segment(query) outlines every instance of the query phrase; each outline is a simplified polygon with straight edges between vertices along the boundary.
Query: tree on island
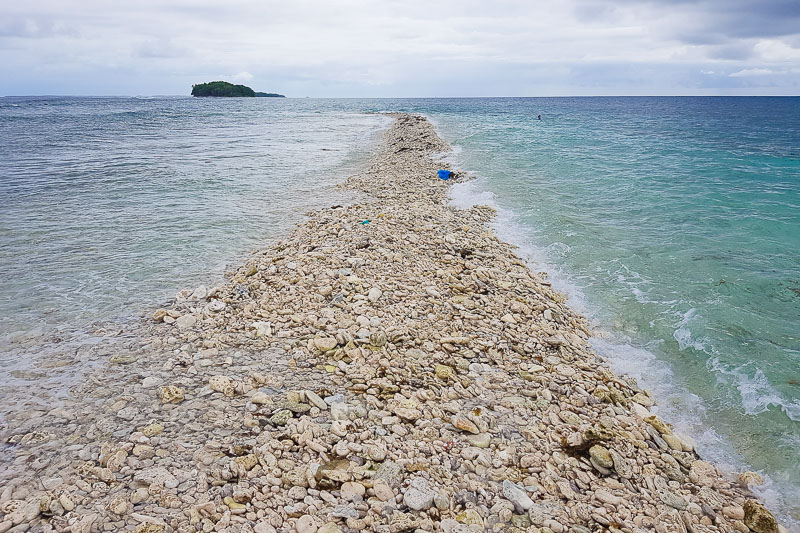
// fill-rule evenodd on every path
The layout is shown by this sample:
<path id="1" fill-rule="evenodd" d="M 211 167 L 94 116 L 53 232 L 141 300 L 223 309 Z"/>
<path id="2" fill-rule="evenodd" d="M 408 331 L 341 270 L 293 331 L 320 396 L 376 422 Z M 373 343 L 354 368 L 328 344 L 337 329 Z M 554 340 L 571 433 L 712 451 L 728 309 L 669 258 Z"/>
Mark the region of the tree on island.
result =
<path id="1" fill-rule="evenodd" d="M 193 85 L 191 95 L 197 97 L 254 97 L 258 96 L 275 97 L 284 97 L 275 93 L 257 93 L 251 88 L 244 85 L 236 85 L 223 81 L 214 81 L 211 82 Z"/>

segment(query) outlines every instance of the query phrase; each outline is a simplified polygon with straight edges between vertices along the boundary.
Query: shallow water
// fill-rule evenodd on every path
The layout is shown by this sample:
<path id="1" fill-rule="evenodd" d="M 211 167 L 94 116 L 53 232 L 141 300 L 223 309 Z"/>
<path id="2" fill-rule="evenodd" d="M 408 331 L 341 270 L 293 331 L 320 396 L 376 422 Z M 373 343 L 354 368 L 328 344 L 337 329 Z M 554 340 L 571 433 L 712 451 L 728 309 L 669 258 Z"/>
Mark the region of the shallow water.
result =
<path id="1" fill-rule="evenodd" d="M 234 265 L 248 252 L 280 237 L 311 208 L 350 200 L 334 188 L 371 148 L 374 136 L 391 121 L 386 117 L 333 109 L 321 103 L 280 99 L 98 98 L 4 98 L 0 112 L 0 195 L 3 199 L 0 221 L 0 391 L 8 409 L 8 395 L 33 384 L 42 395 L 59 395 L 85 371 L 85 366 L 113 353 L 113 347 L 97 348 L 107 337 L 182 289 L 220 281 L 225 265 Z"/>

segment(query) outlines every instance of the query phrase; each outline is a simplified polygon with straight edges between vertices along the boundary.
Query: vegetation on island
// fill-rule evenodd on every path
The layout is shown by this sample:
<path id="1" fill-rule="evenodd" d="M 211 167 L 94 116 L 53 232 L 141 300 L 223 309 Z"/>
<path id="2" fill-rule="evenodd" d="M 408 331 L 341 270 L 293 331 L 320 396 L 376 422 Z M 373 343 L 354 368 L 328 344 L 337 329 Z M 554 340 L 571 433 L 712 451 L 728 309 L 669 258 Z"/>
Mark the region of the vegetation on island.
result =
<path id="1" fill-rule="evenodd" d="M 256 92 L 251 88 L 244 85 L 237 85 L 222 81 L 207 82 L 209 83 L 196 84 L 192 86 L 191 95 L 195 97 L 283 97 L 285 96 L 275 93 Z"/>

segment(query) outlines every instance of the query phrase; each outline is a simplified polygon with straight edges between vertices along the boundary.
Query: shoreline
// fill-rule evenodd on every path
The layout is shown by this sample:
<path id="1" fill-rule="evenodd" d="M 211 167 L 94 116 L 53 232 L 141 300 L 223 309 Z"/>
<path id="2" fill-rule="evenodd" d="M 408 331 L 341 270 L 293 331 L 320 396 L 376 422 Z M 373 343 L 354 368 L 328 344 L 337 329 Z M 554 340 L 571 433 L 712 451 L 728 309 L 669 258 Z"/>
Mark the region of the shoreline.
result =
<path id="1" fill-rule="evenodd" d="M 449 149 L 425 118 L 393 113 L 394 120 L 369 168 L 345 181 L 343 188 L 369 194 L 367 202 L 318 210 L 276 245 L 256 253 L 222 287 L 189 291 L 170 308 L 159 310 L 144 342 L 129 353 L 116 353 L 104 375 L 94 375 L 75 391 L 82 400 L 26 420 L 12 439 L 18 470 L 13 483 L 0 477 L 0 532 L 44 529 L 43 519 L 57 531 L 133 530 L 144 531 L 295 531 L 306 533 L 367 529 L 389 533 L 415 529 L 449 532 L 509 528 L 584 532 L 612 526 L 625 531 L 748 531 L 745 522 L 778 530 L 770 516 L 740 483 L 728 481 L 692 451 L 692 445 L 647 410 L 654 400 L 628 380 L 614 376 L 588 346 L 588 323 L 488 229 L 494 210 L 478 206 L 462 211 L 448 205 L 449 184 L 434 177 L 442 164 L 432 157 Z"/>

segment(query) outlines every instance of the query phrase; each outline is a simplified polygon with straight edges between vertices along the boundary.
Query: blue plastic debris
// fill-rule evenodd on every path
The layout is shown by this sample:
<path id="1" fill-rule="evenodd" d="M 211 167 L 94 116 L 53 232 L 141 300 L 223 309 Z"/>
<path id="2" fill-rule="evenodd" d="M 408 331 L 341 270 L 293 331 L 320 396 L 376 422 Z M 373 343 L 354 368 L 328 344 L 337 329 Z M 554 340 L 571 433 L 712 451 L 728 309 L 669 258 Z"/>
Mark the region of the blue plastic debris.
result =
<path id="1" fill-rule="evenodd" d="M 452 176 L 452 172 L 448 170 L 438 170 L 438 177 L 443 180 L 447 180 Z"/>
<path id="2" fill-rule="evenodd" d="M 371 220 L 367 219 L 359 223 L 362 225 L 365 225 L 370 223 L 370 221 Z"/>

